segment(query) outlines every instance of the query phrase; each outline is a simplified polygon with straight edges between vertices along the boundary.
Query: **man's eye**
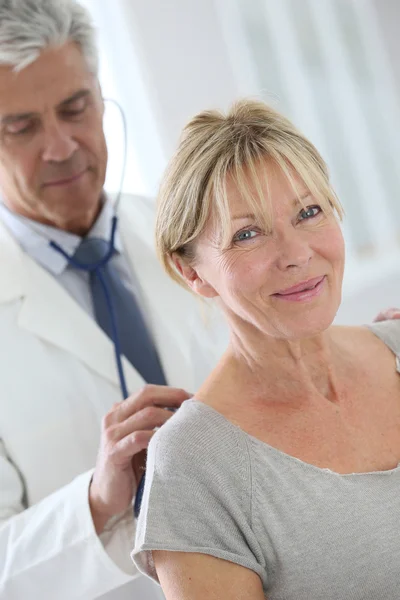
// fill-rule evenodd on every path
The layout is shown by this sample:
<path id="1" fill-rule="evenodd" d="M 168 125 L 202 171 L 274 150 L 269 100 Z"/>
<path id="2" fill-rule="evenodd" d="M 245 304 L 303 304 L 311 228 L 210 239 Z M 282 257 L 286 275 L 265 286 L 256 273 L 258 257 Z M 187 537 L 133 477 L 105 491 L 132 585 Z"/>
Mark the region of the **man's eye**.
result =
<path id="1" fill-rule="evenodd" d="M 321 207 L 317 205 L 313 205 L 315 206 L 310 206 L 305 209 L 301 209 L 299 216 L 300 220 L 308 220 L 319 215 L 322 211 Z"/>
<path id="2" fill-rule="evenodd" d="M 83 113 L 87 105 L 86 98 L 83 97 L 76 100 L 64 107 L 63 111 L 62 111 L 65 116 L 75 116 L 80 114 Z"/>
<path id="3" fill-rule="evenodd" d="M 25 121 L 21 122 L 17 122 L 8 124 L 5 129 L 6 133 L 14 135 L 18 135 L 26 133 L 30 131 L 33 127 L 33 123 L 30 121 Z"/>
<path id="4" fill-rule="evenodd" d="M 255 237 L 259 234 L 259 232 L 255 230 L 246 229 L 239 232 L 234 236 L 234 241 L 236 242 L 241 241 L 245 241 L 251 239 Z"/>

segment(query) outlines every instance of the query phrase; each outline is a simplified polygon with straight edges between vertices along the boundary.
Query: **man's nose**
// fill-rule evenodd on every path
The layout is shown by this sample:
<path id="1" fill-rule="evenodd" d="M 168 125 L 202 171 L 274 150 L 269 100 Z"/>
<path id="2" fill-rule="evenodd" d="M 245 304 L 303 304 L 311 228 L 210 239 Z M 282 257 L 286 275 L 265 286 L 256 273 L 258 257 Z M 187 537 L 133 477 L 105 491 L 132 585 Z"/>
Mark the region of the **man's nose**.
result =
<path id="1" fill-rule="evenodd" d="M 64 124 L 54 123 L 45 130 L 44 137 L 44 143 L 42 155 L 43 162 L 63 162 L 69 160 L 74 153 L 78 148 L 78 144 L 71 135 L 68 124 L 62 125 Z"/>

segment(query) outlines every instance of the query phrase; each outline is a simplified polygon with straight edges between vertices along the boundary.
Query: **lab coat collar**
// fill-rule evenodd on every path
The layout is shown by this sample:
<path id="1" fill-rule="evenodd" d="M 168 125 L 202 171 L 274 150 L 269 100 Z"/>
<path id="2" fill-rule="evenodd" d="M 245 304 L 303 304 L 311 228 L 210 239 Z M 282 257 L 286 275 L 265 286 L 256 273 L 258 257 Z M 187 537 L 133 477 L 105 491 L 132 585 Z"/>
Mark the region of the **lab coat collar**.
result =
<path id="1" fill-rule="evenodd" d="M 64 250 L 69 256 L 73 256 L 83 238 L 78 235 L 38 222 L 13 212 L 4 205 L 0 199 L 0 218 L 23 249 L 38 263 L 54 275 L 60 275 L 68 266 L 68 260 L 60 253 L 50 246 L 50 242 L 54 242 Z M 101 210 L 87 237 L 109 240 L 111 232 L 114 209 L 112 202 L 103 193 Z M 121 252 L 122 248 L 120 236 L 117 230 L 114 242 L 115 252 Z"/>
<path id="2" fill-rule="evenodd" d="M 119 380 L 115 364 L 114 347 L 110 339 L 53 277 L 22 250 L 4 224 L 0 223 L 0 303 L 21 299 L 21 306 L 18 318 L 18 325 L 49 344 L 74 355 L 88 367 L 119 387 Z M 191 390 L 193 383 L 193 365 L 190 344 L 192 334 L 191 317 L 193 303 L 188 294 L 169 281 L 156 260 L 151 244 L 152 238 L 152 223 L 141 214 L 134 198 L 130 198 L 130 202 L 120 216 L 121 235 L 127 256 L 141 285 L 150 323 L 168 383 Z M 145 383 L 141 377 L 124 357 L 125 373 L 129 390 L 137 390 Z M 46 297 L 46 310 L 42 309 Z M 64 319 L 68 320 L 67 326 Z"/>

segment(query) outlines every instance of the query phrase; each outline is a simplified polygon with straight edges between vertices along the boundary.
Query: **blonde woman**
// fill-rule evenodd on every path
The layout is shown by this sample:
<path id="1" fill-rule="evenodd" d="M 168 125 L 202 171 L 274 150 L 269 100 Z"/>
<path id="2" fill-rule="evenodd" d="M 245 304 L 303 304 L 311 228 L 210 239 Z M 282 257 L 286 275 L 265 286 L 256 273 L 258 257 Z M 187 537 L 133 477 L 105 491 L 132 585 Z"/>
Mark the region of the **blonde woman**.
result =
<path id="1" fill-rule="evenodd" d="M 163 181 L 159 200 L 156 233 L 159 256 L 170 275 L 196 294 L 219 303 L 231 332 L 229 347 L 207 382 L 152 439 L 148 456 L 147 479 L 133 558 L 140 570 L 159 581 L 168 600 L 365 600 L 386 600 L 400 596 L 400 321 L 385 321 L 366 327 L 337 327 L 331 325 L 340 304 L 345 253 L 340 224 L 342 210 L 329 181 L 325 163 L 313 145 L 282 116 L 262 103 L 242 100 L 225 116 L 216 112 L 202 112 L 188 124 Z"/>

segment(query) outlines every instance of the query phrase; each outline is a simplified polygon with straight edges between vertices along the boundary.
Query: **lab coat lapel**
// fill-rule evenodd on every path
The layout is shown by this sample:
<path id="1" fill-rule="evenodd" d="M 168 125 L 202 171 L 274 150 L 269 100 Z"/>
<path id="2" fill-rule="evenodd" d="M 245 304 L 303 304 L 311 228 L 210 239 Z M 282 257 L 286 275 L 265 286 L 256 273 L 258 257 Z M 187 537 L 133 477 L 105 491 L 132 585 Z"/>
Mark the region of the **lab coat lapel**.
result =
<path id="1" fill-rule="evenodd" d="M 21 306 L 18 318 L 18 325 L 44 341 L 75 356 L 93 371 L 119 387 L 119 381 L 115 363 L 113 344 L 100 328 L 50 274 L 22 251 L 4 225 L 0 223 L 0 279 L 2 283 L 0 291 L 0 303 L 20 298 Z M 129 390 L 136 390 L 145 383 L 129 362 L 124 359 L 124 366 Z"/>

